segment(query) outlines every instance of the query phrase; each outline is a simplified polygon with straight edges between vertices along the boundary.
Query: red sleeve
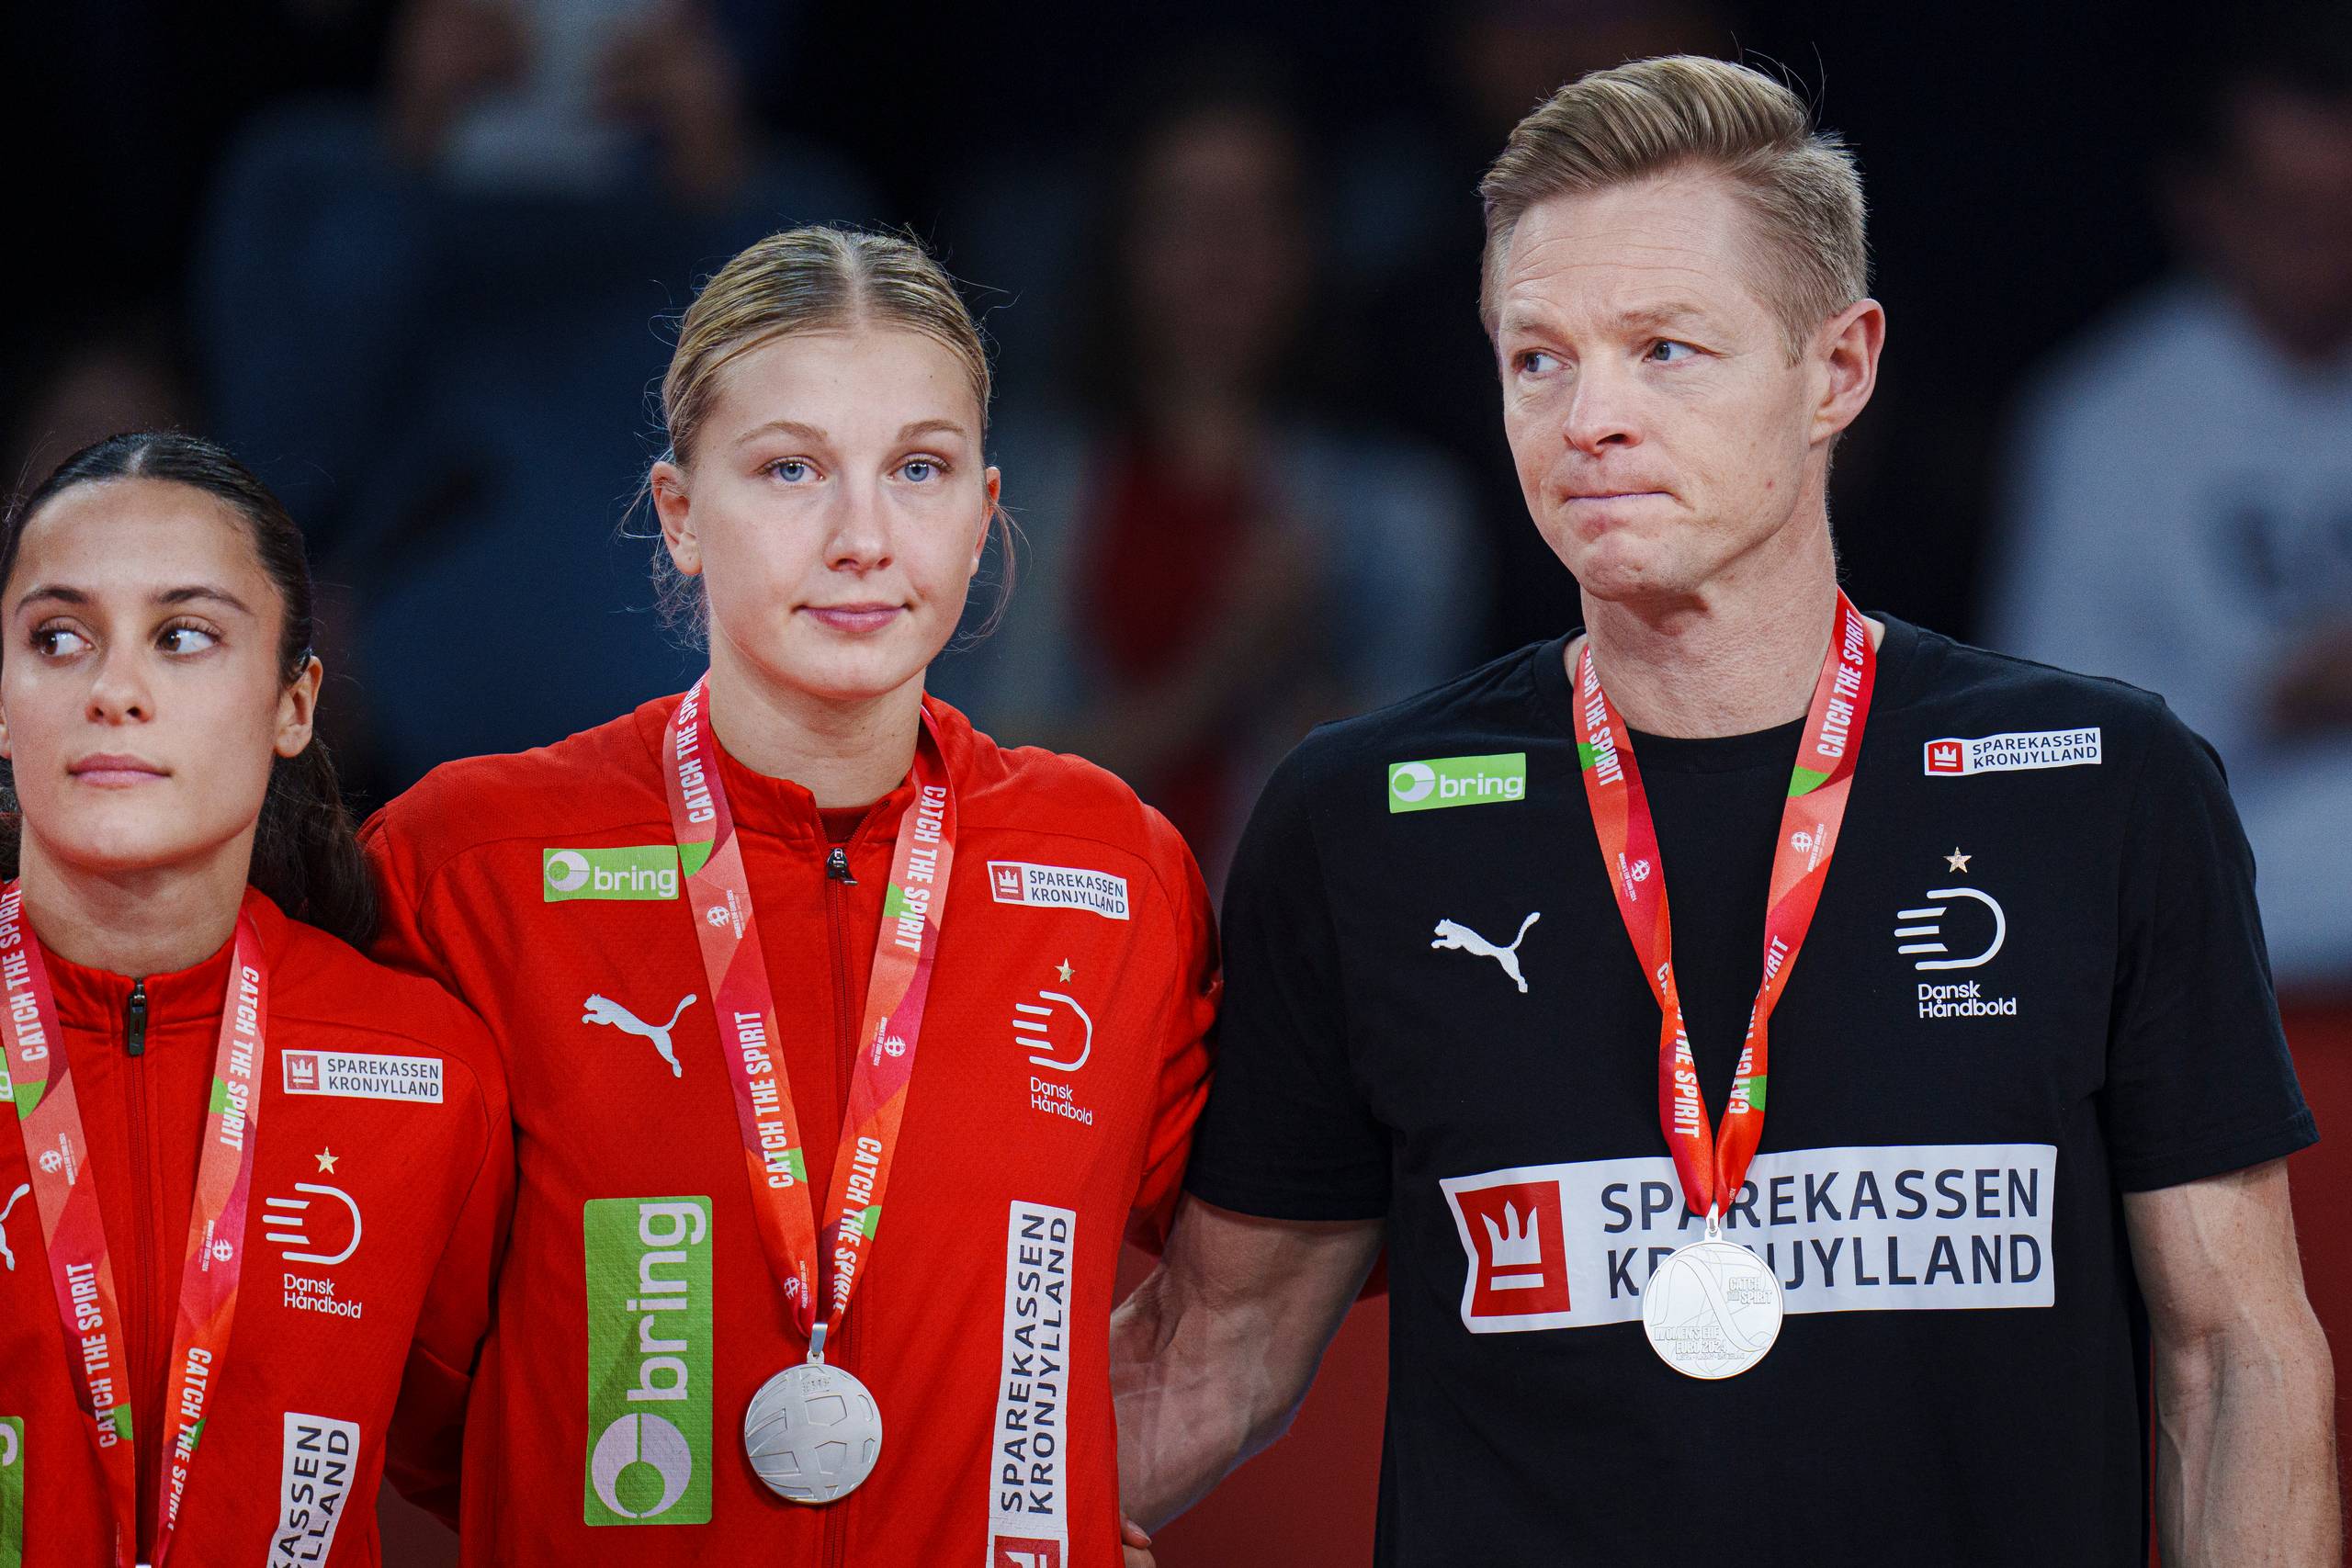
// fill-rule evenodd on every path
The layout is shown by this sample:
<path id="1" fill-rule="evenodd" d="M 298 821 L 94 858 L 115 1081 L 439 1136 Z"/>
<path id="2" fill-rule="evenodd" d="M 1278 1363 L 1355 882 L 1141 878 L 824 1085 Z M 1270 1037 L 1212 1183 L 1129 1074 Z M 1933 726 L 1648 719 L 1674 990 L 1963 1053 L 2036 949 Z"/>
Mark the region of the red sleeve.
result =
<path id="1" fill-rule="evenodd" d="M 511 1121 L 506 1095 L 488 1032 L 468 1018 L 474 1039 L 461 1055 L 469 1063 L 490 1065 L 476 1074 L 482 1122 L 482 1154 L 424 1299 L 388 1436 L 385 1476 L 411 1500 L 457 1529 L 464 1424 L 472 1377 L 491 1319 L 493 1286 L 502 1260 L 514 1195 L 514 1168 Z"/>
<path id="2" fill-rule="evenodd" d="M 1129 1241 L 1157 1255 L 1164 1243 L 1179 1193 L 1195 1125 L 1207 1097 L 1213 1068 L 1213 1032 L 1221 987 L 1215 919 L 1205 887 L 1189 847 L 1158 812 L 1149 811 L 1163 885 L 1170 891 L 1173 929 L 1170 937 L 1172 975 L 1156 1033 L 1159 1063 L 1155 1106 L 1128 1228 Z"/>
<path id="3" fill-rule="evenodd" d="M 457 976 L 424 931 L 423 920 L 424 875 L 409 840 L 393 826 L 390 806 L 378 809 L 361 828 L 358 839 L 375 882 L 379 908 L 378 930 L 368 954 L 379 963 L 432 978 L 455 994 L 460 992 Z"/>

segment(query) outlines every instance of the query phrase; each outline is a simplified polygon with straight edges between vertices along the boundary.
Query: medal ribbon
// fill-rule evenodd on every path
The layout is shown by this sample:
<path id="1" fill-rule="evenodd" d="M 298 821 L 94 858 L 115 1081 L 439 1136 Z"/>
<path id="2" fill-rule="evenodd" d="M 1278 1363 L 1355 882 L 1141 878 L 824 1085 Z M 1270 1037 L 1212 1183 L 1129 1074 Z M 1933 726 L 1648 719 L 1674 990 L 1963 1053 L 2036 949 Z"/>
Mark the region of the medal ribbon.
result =
<path id="1" fill-rule="evenodd" d="M 1712 1217 L 1736 1199 L 1760 1139 L 1767 1098 L 1770 1018 L 1782 994 L 1816 909 L 1850 795 L 1874 683 L 1875 658 L 1867 623 L 1841 590 L 1829 644 L 1810 705 L 1776 844 L 1766 919 L 1763 971 L 1719 1137 L 1712 1131 L 1686 1030 L 1674 968 L 1666 880 L 1653 819 L 1624 721 L 1600 684 L 1589 638 L 1577 660 L 1575 704 L 1580 769 L 1604 863 L 1623 919 L 1662 1013 L 1658 1055 L 1659 1114 L 1689 1209 Z"/>
<path id="2" fill-rule="evenodd" d="M 741 842 L 734 829 L 708 717 L 707 673 L 684 698 L 668 726 L 665 772 L 674 830 L 736 1100 L 752 1197 L 763 1239 L 800 1335 L 813 1336 L 820 1258 L 829 1254 L 832 1267 L 823 1336 L 812 1337 L 811 1359 L 842 1321 L 874 1235 L 895 1154 L 944 917 L 956 838 L 956 805 L 944 754 L 929 712 L 922 712 L 912 775 L 918 793 L 897 839 L 829 1200 L 830 1221 L 818 1227 L 794 1100 L 780 1048 L 781 1026 L 761 946 Z"/>
<path id="3" fill-rule="evenodd" d="M 0 1099 L 12 1102 L 25 1149 L 78 1401 L 106 1482 L 115 1524 L 117 1564 L 128 1568 L 136 1553 L 134 1446 L 119 1299 L 74 1082 L 66 1063 L 52 987 L 38 943 L 24 928 L 21 888 L 12 881 L 0 893 L 0 978 L 6 992 L 0 1024 L 6 1053 Z M 259 1087 L 266 1058 L 268 973 L 248 893 L 236 925 L 174 1329 L 165 1408 L 178 1418 L 175 1437 L 163 1454 L 153 1558 L 159 1568 L 169 1556 L 212 1384 L 220 1377 L 237 1303 L 246 1211 L 258 1146 Z"/>

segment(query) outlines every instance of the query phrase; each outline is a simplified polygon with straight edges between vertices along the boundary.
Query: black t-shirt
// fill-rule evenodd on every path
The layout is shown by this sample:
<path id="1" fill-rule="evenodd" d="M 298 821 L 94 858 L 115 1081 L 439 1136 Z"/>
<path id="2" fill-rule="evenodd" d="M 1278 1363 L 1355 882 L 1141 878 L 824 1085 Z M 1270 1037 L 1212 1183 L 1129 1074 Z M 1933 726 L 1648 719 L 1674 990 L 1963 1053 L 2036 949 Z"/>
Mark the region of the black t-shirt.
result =
<path id="1" fill-rule="evenodd" d="M 1770 1092 L 1761 1145 L 1724 1232 L 1766 1257 L 1790 1313 L 1775 1348 L 1744 1376 L 1700 1382 L 1658 1360 L 1638 1322 L 1648 1271 L 1702 1228 L 1685 1210 L 1657 1118 L 1657 1012 L 1606 882 L 1578 770 L 1564 640 L 1535 646 L 1407 703 L 1317 731 L 1277 772 L 1247 832 L 1228 884 L 1220 1074 L 1195 1142 L 1188 1186 L 1206 1202 L 1260 1216 L 1387 1221 L 1393 1348 L 1377 1558 L 1386 1564 L 1602 1564 L 1732 1556 L 1749 1565 L 2134 1565 L 2145 1562 L 2145 1337 L 2120 1197 L 2279 1157 L 2316 1138 L 2279 1032 L 2245 843 L 2214 756 L 2150 694 L 1984 652 L 1889 619 L 1854 792 L 1819 908 L 1771 1026 Z M 1799 727 L 1714 741 L 1634 737 L 1674 910 L 1676 963 L 1710 1114 L 1719 1119 L 1759 970 L 1767 876 Z"/>

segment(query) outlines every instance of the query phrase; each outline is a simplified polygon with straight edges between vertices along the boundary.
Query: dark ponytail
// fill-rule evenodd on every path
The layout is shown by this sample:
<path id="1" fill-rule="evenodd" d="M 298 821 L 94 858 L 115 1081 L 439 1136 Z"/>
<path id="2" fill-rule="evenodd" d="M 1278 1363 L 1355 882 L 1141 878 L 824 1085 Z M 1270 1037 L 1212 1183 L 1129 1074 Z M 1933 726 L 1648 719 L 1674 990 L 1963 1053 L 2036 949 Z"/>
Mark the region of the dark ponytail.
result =
<path id="1" fill-rule="evenodd" d="M 11 509 L 0 529 L 0 590 L 11 577 L 27 526 L 49 502 L 76 485 L 140 477 L 190 486 L 222 503 L 244 524 L 259 563 L 278 592 L 284 613 L 277 660 L 281 682 L 291 683 L 311 661 L 314 638 L 312 587 L 301 533 L 276 496 L 232 454 L 209 441 L 175 433 L 135 433 L 112 436 L 77 451 Z M 377 911 L 373 889 L 326 746 L 314 737 L 303 753 L 274 759 L 247 878 L 288 914 L 364 948 L 374 934 Z M 12 879 L 18 872 L 21 817 L 9 764 L 0 760 L 0 873 Z"/>

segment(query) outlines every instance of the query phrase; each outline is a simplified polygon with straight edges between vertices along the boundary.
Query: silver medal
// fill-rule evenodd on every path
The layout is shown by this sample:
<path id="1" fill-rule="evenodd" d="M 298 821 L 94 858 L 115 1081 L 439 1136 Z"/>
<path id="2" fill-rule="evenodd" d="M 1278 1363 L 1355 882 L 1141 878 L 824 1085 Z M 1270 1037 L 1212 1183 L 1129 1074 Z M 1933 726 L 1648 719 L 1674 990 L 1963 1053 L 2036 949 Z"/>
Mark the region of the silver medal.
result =
<path id="1" fill-rule="evenodd" d="M 831 1503 L 854 1490 L 871 1475 L 877 1460 L 884 1430 L 876 1400 L 861 1381 L 847 1371 L 814 1359 L 788 1368 L 769 1379 L 751 1399 L 744 1421 L 744 1443 L 755 1472 L 769 1488 L 786 1500 L 812 1505 Z"/>
<path id="2" fill-rule="evenodd" d="M 1644 1291 L 1643 1324 L 1652 1348 L 1672 1369 L 1696 1379 L 1713 1380 L 1739 1375 L 1755 1366 L 1774 1345 L 1784 1313 L 1781 1284 L 1765 1262 L 1747 1247 L 1722 1239 L 1719 1228 L 1711 1222 L 1706 1238 L 1677 1248 L 1653 1274 Z"/>

